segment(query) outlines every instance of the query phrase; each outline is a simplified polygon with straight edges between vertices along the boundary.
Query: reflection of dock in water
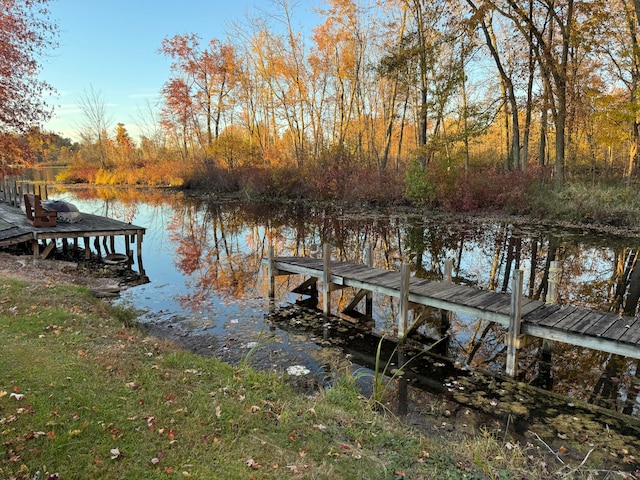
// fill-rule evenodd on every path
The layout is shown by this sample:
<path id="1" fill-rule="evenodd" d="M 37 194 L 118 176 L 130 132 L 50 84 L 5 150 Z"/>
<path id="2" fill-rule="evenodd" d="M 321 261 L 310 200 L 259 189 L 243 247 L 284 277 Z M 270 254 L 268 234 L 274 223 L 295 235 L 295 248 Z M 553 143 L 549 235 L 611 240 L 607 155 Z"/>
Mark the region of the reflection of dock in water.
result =
<path id="1" fill-rule="evenodd" d="M 270 247 L 268 259 L 262 260 L 268 269 L 270 297 L 274 295 L 274 280 L 276 276 L 300 274 L 308 278 L 295 292 L 318 296 L 317 284 L 320 279 L 324 315 L 330 315 L 330 292 L 349 287 L 356 289 L 354 299 L 347 308 L 354 309 L 359 301 L 374 293 L 397 298 L 399 302 L 398 337 L 412 328 L 408 323 L 408 310 L 422 306 L 428 306 L 485 319 L 507 327 L 507 373 L 514 377 L 517 373 L 518 350 L 528 339 L 537 338 L 606 352 L 640 360 L 640 320 L 634 316 L 625 316 L 566 305 L 551 304 L 524 298 L 522 294 L 522 270 L 516 270 L 513 277 L 511 294 L 482 290 L 473 287 L 453 284 L 449 281 L 433 281 L 409 276 L 409 265 L 403 264 L 400 271 L 391 271 L 364 265 L 330 260 L 330 248 L 325 245 L 323 258 L 291 257 L 275 257 Z"/>
<path id="2" fill-rule="evenodd" d="M 56 222 L 56 225 L 35 227 L 20 208 L 0 201 L 0 247 L 16 246 L 23 243 L 29 245 L 35 258 L 45 258 L 55 249 L 59 240 L 63 243 L 64 247 L 79 249 L 79 240 L 82 239 L 84 248 L 84 259 L 89 260 L 91 256 L 91 238 L 94 238 L 93 246 L 98 256 L 106 262 L 113 258 L 113 261 L 120 261 L 120 255 L 116 255 L 115 248 L 115 237 L 123 237 L 125 246 L 126 263 L 130 268 L 133 264 L 133 252 L 130 248 L 132 244 L 136 244 L 136 255 L 139 273 L 143 278 L 145 274 L 142 261 L 142 242 L 145 228 L 105 217 L 81 212 L 81 220 L 75 223 Z M 70 239 L 74 246 L 67 246 Z"/>

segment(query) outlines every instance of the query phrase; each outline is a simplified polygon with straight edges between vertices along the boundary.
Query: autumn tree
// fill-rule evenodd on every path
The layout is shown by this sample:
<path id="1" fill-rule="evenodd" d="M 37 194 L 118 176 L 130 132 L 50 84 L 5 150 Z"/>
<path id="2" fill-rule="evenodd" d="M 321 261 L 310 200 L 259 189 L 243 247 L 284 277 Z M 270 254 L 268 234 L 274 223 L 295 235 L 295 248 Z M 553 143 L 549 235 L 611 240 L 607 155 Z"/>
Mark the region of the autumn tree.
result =
<path id="1" fill-rule="evenodd" d="M 602 17 L 609 41 L 605 41 L 597 43 L 598 50 L 606 60 L 607 71 L 612 73 L 609 79 L 612 83 L 621 82 L 627 88 L 628 96 L 626 104 L 621 106 L 629 117 L 632 133 L 626 175 L 629 180 L 640 165 L 640 45 L 638 12 L 640 1 L 618 0 L 602 6 L 608 15 Z M 604 34 L 600 36 L 604 41 Z M 624 21 L 620 21 L 621 17 Z"/>
<path id="2" fill-rule="evenodd" d="M 571 49 L 575 47 L 576 25 L 574 0 L 560 0 L 540 3 L 540 9 L 534 10 L 525 9 L 518 0 L 499 0 L 491 3 L 504 16 L 512 20 L 512 24 L 524 40 L 529 43 L 534 52 L 539 65 L 542 79 L 549 94 L 550 107 L 556 130 L 555 148 L 554 178 L 556 186 L 562 187 L 565 180 L 566 129 L 569 86 L 569 65 Z M 551 28 L 557 31 L 552 37 L 546 34 Z"/>
<path id="3" fill-rule="evenodd" d="M 73 144 L 69 138 L 65 138 L 55 133 L 42 131 L 39 126 L 32 127 L 23 135 L 34 157 L 36 163 L 46 162 L 69 161 L 73 148 Z"/>
<path id="4" fill-rule="evenodd" d="M 0 165 L 11 163 L 17 158 L 28 154 L 15 140 L 13 133 L 20 132 L 49 119 L 53 109 L 47 104 L 46 97 L 54 93 L 54 89 L 47 83 L 38 78 L 41 57 L 56 46 L 57 26 L 49 19 L 48 0 L 1 0 L 0 5 L 0 149 Z"/>
<path id="5" fill-rule="evenodd" d="M 509 125 L 509 117 L 506 113 L 510 110 L 511 125 L 511 129 L 506 128 L 508 142 L 510 143 L 507 158 L 505 164 L 507 168 L 513 167 L 516 168 L 521 168 L 520 155 L 520 133 L 519 106 L 516 94 L 513 77 L 513 72 L 509 69 L 499 45 L 493 26 L 494 19 L 492 10 L 484 8 L 479 8 L 477 4 L 472 0 L 466 0 L 473 13 L 471 20 L 472 24 L 477 24 L 481 30 L 487 47 L 498 71 L 502 87 L 505 106 L 505 119 L 507 126 Z M 510 108 L 506 108 L 507 104 Z"/>
<path id="6" fill-rule="evenodd" d="M 166 106 L 160 112 L 161 123 L 168 136 L 173 139 L 181 154 L 182 159 L 185 160 L 189 157 L 189 147 L 192 137 L 191 133 L 197 129 L 197 121 L 195 115 L 193 102 L 188 85 L 183 79 L 179 78 L 169 80 L 163 87 L 162 92 Z"/>
<path id="7" fill-rule="evenodd" d="M 206 136 L 206 146 L 210 147 L 219 135 L 222 124 L 222 117 L 228 106 L 227 102 L 229 98 L 230 93 L 236 85 L 240 64 L 233 46 L 223 43 L 216 39 L 211 39 L 205 47 L 201 47 L 201 38 L 195 34 L 185 34 L 163 39 L 160 52 L 173 60 L 171 68 L 175 75 L 167 84 L 168 88 L 164 90 L 165 96 L 175 90 L 170 84 L 174 86 L 179 82 L 186 88 L 196 113 L 204 119 Z M 167 107 L 171 108 L 168 102 Z"/>
<path id="8" fill-rule="evenodd" d="M 321 60 L 323 65 L 331 69 L 330 76 L 331 82 L 328 86 L 332 95 L 333 113 L 327 125 L 333 133 L 332 140 L 335 144 L 338 151 L 346 151 L 346 144 L 353 122 L 358 116 L 358 110 L 362 100 L 362 92 L 361 88 L 366 66 L 365 62 L 367 45 L 365 33 L 361 20 L 361 13 L 356 2 L 352 0 L 330 0 L 328 10 L 322 12 L 325 16 L 325 22 L 314 29 L 313 38 L 316 50 L 314 54 Z"/>
<path id="9" fill-rule="evenodd" d="M 133 161 L 135 157 L 135 146 L 123 123 L 118 123 L 116 129 L 116 133 L 114 145 L 116 150 L 116 160 L 120 163 L 124 163 Z"/>
<path id="10" fill-rule="evenodd" d="M 23 130 L 32 125 L 46 120 L 51 117 L 52 110 L 46 103 L 44 96 L 53 92 L 53 88 L 38 78 L 40 57 L 56 46 L 57 27 L 49 19 L 48 0 L 2 0 L 0 12 L 0 81 L 2 85 L 0 92 L 0 127 L 3 131 L 12 130 Z"/>

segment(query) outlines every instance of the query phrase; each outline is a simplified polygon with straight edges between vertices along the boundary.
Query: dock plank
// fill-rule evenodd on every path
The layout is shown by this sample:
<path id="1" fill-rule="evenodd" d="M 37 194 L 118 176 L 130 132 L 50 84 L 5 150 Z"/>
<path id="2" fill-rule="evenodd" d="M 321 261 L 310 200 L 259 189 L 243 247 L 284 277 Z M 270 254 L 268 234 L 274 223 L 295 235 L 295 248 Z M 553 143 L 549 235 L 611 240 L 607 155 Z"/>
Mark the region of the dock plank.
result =
<path id="1" fill-rule="evenodd" d="M 609 314 L 604 317 L 590 326 L 584 333 L 591 336 L 601 337 L 607 330 L 615 324 L 617 320 L 621 318 L 619 315 Z"/>
<path id="2" fill-rule="evenodd" d="M 579 333 L 584 333 L 592 327 L 600 322 L 604 318 L 608 315 L 605 312 L 591 311 L 581 319 L 568 329 L 572 331 Z"/>
<path id="3" fill-rule="evenodd" d="M 630 319 L 626 317 L 619 317 L 600 337 L 605 338 L 611 339 L 616 341 L 620 339 L 633 326 L 637 328 L 639 325 L 635 325 L 638 323 L 634 319 Z"/>
<path id="4" fill-rule="evenodd" d="M 591 310 L 569 305 L 546 304 L 538 300 L 523 298 L 521 307 L 522 327 L 523 331 L 542 338 L 629 356 L 640 359 L 640 322 L 633 317 L 622 317 L 616 314 Z M 413 304 L 430 306 L 483 318 L 503 324 L 508 324 L 511 311 L 511 295 L 453 283 L 410 277 L 409 282 L 409 298 Z M 401 276 L 399 271 L 373 268 L 360 264 L 331 261 L 332 282 L 336 281 L 341 286 L 347 286 L 399 297 Z M 321 278 L 324 265 L 323 259 L 313 259 L 306 257 L 276 257 L 275 261 L 277 268 L 283 272 L 300 273 Z"/>
<path id="5" fill-rule="evenodd" d="M 544 304 L 537 309 L 527 315 L 523 315 L 523 320 L 529 323 L 534 324 L 538 324 L 539 321 L 543 320 L 560 309 L 560 306 L 556 304 Z"/>

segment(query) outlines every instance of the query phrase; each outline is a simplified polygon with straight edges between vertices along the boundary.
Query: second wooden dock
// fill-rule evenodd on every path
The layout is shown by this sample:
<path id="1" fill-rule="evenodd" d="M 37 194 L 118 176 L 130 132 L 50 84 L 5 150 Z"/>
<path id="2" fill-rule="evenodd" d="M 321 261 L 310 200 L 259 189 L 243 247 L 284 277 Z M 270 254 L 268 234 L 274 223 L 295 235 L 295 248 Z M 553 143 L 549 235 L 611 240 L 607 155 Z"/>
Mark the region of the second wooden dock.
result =
<path id="1" fill-rule="evenodd" d="M 360 264 L 335 261 L 330 260 L 330 249 L 325 246 L 322 259 L 303 257 L 275 257 L 271 247 L 268 258 L 262 261 L 268 270 L 270 297 L 274 296 L 274 280 L 276 276 L 299 274 L 310 278 L 302 285 L 312 293 L 317 281 L 321 280 L 323 297 L 323 309 L 327 316 L 330 312 L 330 291 L 351 286 L 357 290 L 353 300 L 361 299 L 372 292 L 399 299 L 398 337 L 402 337 L 408 329 L 408 311 L 418 305 L 428 306 L 485 319 L 508 327 L 507 342 L 507 373 L 512 376 L 517 375 L 517 356 L 518 350 L 527 336 L 593 349 L 640 360 L 640 320 L 634 317 L 564 305 L 551 304 L 540 301 L 523 298 L 522 291 L 523 274 L 521 270 L 516 270 L 512 282 L 512 291 L 510 295 L 451 283 L 450 281 L 433 281 L 409 276 L 409 265 L 403 264 L 400 271 L 391 271 Z"/>

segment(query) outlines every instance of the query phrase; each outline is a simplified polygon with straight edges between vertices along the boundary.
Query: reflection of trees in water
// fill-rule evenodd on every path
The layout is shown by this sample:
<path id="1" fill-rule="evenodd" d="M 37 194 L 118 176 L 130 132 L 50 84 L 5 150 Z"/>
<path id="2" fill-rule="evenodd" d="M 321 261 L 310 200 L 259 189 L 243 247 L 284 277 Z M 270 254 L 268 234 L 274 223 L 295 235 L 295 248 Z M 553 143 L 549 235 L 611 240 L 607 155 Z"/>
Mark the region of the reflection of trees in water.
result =
<path id="1" fill-rule="evenodd" d="M 311 255 L 327 242 L 333 246 L 332 258 L 344 261 L 361 262 L 367 245 L 373 245 L 373 266 L 396 270 L 403 260 L 410 263 L 414 275 L 425 278 L 441 279 L 445 260 L 452 255 L 455 259 L 453 281 L 506 292 L 510 291 L 510 280 L 515 269 L 522 268 L 526 271 L 525 290 L 531 298 L 544 300 L 548 290 L 551 261 L 559 261 L 562 269 L 557 283 L 560 301 L 597 309 L 623 310 L 635 313 L 640 295 L 640 270 L 629 265 L 629 258 L 636 255 L 623 238 L 617 241 L 576 233 L 556 232 L 513 225 L 507 222 L 497 223 L 469 222 L 451 223 L 414 217 L 408 218 L 391 215 L 346 214 L 338 209 L 299 206 L 223 204 L 191 201 L 174 204 L 175 214 L 168 228 L 176 253 L 176 266 L 190 278 L 191 295 L 183 300 L 190 308 L 195 308 L 213 292 L 231 300 L 258 293 L 253 289 L 267 287 L 258 278 L 268 245 L 273 244 L 278 255 Z M 609 403 L 619 396 L 620 385 L 632 385 L 637 362 L 614 358 L 603 353 L 556 344 L 553 349 L 554 358 L 551 362 L 554 390 L 580 398 Z M 460 344 L 460 350 L 466 361 L 483 367 L 502 370 L 504 361 L 504 328 L 482 320 L 452 321 L 451 332 Z M 547 352 L 539 341 L 524 349 L 520 370 L 525 381 L 541 380 L 540 358 Z M 375 296 L 375 309 L 380 329 L 393 325 L 398 305 L 393 299 Z M 279 277 L 276 282 L 279 298 L 285 298 L 297 280 L 290 277 Z M 341 291 L 333 294 L 332 303 L 340 308 L 350 301 L 353 292 Z M 424 328 L 437 329 L 437 322 Z M 635 389 L 631 395 L 635 401 Z"/>
<path id="2" fill-rule="evenodd" d="M 170 240 L 175 244 L 176 259 L 175 263 L 177 268 L 188 276 L 188 283 L 192 293 L 181 298 L 182 305 L 195 311 L 205 302 L 213 292 L 229 300 L 241 298 L 249 294 L 249 289 L 254 287 L 256 279 L 255 275 L 261 265 L 262 251 L 256 246 L 266 244 L 265 235 L 266 230 L 245 219 L 244 215 L 236 208 L 223 208 L 220 204 L 193 202 L 175 207 L 175 213 L 168 228 Z"/>

